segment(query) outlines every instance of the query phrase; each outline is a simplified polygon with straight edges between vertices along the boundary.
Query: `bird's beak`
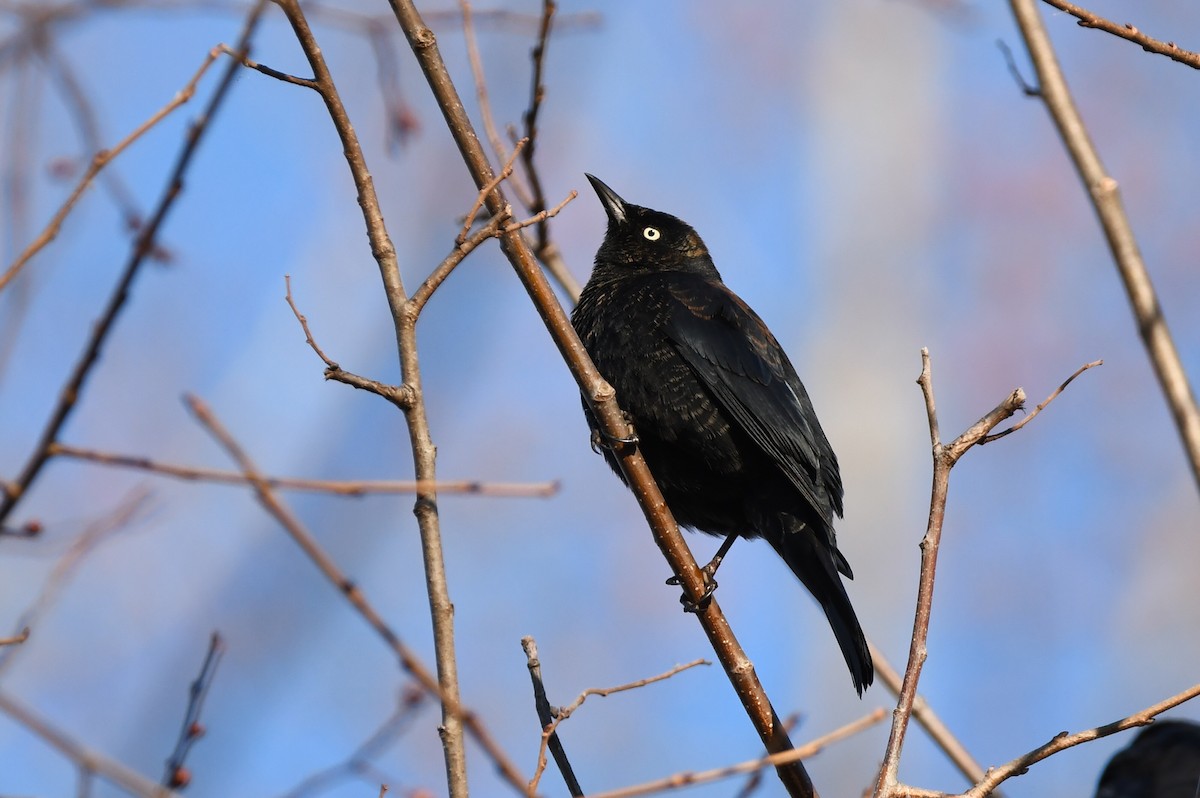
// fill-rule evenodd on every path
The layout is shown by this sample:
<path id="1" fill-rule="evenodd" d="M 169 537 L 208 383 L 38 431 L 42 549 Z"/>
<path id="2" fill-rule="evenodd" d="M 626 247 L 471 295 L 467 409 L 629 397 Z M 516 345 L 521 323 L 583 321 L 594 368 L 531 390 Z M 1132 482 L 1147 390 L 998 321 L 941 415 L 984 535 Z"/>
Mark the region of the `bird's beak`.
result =
<path id="1" fill-rule="evenodd" d="M 626 202 L 608 186 L 592 175 L 584 173 L 592 185 L 603 205 L 611 223 L 620 224 L 626 221 Z"/>

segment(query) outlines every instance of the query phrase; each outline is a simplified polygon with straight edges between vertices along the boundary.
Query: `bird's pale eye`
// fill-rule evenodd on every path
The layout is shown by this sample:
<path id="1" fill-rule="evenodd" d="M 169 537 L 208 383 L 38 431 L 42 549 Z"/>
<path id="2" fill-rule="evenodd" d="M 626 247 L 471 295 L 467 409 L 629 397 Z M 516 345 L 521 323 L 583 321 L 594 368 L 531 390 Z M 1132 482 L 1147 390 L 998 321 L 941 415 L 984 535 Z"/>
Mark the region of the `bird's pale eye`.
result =
<path id="1" fill-rule="evenodd" d="M 656 241 L 661 237 L 661 233 L 656 227 L 646 227 L 643 231 L 643 236 L 650 241 Z"/>

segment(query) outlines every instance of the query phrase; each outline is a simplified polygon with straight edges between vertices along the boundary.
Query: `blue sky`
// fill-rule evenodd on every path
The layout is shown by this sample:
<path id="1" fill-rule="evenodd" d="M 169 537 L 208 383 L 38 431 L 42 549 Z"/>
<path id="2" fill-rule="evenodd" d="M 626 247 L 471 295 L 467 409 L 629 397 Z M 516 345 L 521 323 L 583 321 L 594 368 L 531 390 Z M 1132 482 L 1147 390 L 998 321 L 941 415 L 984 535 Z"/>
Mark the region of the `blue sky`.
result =
<path id="1" fill-rule="evenodd" d="M 562 15 L 600 11 L 599 24 L 562 30 L 550 44 L 538 156 L 548 195 L 580 194 L 551 227 L 573 273 L 585 280 L 605 219 L 582 174 L 591 171 L 630 201 L 672 212 L 698 228 L 728 283 L 757 309 L 792 356 L 841 460 L 848 496 L 838 538 L 858 577 L 849 589 L 867 632 L 898 666 L 906 653 L 929 490 L 928 434 L 917 379 L 922 345 L 931 348 L 943 436 L 953 437 L 1020 384 L 1035 404 L 1085 361 L 1105 359 L 1020 433 L 966 456 L 953 474 L 923 693 L 984 766 L 1000 764 L 1059 733 L 1111 721 L 1198 682 L 1200 518 L 1193 484 L 1097 225 L 1043 107 L 1018 91 L 994 42 L 1003 38 L 1028 68 L 1011 19 L 1002 3 L 943 13 L 935 3 L 852 0 L 837 4 L 658 2 L 561 3 Z M 0 544 L 0 630 L 15 622 L 71 542 L 141 485 L 151 493 L 136 521 L 92 552 L 0 676 L 0 685 L 85 743 L 157 778 L 212 629 L 229 644 L 204 716 L 209 733 L 192 752 L 193 796 L 274 796 L 346 755 L 387 716 L 404 681 L 390 655 L 243 489 L 176 482 L 71 462 L 52 462 L 13 520 L 41 519 L 44 538 Z M 267 473 L 334 478 L 407 478 L 412 469 L 403 419 L 380 399 L 325 380 L 283 298 L 285 273 L 323 348 L 347 369 L 391 383 L 399 379 L 394 337 L 340 148 L 316 95 L 246 71 L 215 122 L 163 234 L 174 261 L 143 274 L 63 439 L 77 445 L 223 469 L 231 465 L 182 407 L 183 392 L 202 396 Z M 552 701 L 650 675 L 711 653 L 694 620 L 682 614 L 636 504 L 589 448 L 576 388 L 508 264 L 492 244 L 470 257 L 434 297 L 419 325 L 422 367 L 441 476 L 509 481 L 560 479 L 563 489 L 550 500 L 443 496 L 440 506 L 465 697 L 523 769 L 532 772 L 538 734 L 519 637 L 537 637 Z M 1102 158 L 1117 180 L 1188 372 L 1200 374 L 1197 87 L 1193 71 L 1044 9 L 1051 35 Z M 111 202 L 94 188 L 50 247 L 0 299 L 0 319 L 26 313 L 0 377 L 0 477 L 17 472 L 129 249 Z M 363 142 L 410 291 L 449 249 L 474 192 L 411 57 L 400 51 L 400 85 L 421 127 L 406 147 L 388 153 L 371 49 L 360 36 L 315 22 L 315 27 Z M 585 789 L 594 791 L 752 758 L 761 746 L 717 667 L 586 705 L 561 730 Z M 740 543 L 722 569 L 719 599 L 780 713 L 803 712 L 800 742 L 892 701 L 881 686 L 856 699 L 823 617 L 766 546 Z M 99 11 L 60 31 L 57 44 L 94 100 L 104 141 L 112 143 L 164 104 L 217 42 L 233 42 L 241 20 L 226 12 Z M 290 505 L 411 646 L 433 662 L 416 530 L 408 497 L 343 499 L 289 494 Z M 45 70 L 0 75 L 3 135 L 32 113 L 27 224 L 3 227 L 5 263 L 57 207 L 71 184 L 48 176 L 48 162 L 88 157 Z M 0 794 L 48 796 L 73 792 L 72 767 L 8 719 L 0 717 Z M 527 99 L 532 25 L 479 30 L 497 120 L 518 123 Z M 144 210 L 156 200 L 190 119 L 216 83 L 212 72 L 196 100 L 136 144 L 115 166 Z M 1114 737 L 1037 765 L 1008 791 L 1031 796 L 1089 796 L 1103 761 L 1127 740 Z M 404 790 L 444 791 L 434 709 L 376 762 Z M 856 795 L 871 779 L 887 735 L 883 726 L 821 754 L 809 768 L 823 795 Z M 912 785 L 954 791 L 966 786 L 918 730 L 912 733 L 900 773 Z M 1129 22 L 1186 48 L 1200 16 L 1176 3 L 1142 2 Z M 306 68 L 279 12 L 271 8 L 253 52 L 259 61 L 302 75 Z M 477 123 L 461 31 L 449 20 L 435 26 L 443 53 Z M 477 795 L 505 795 L 487 760 L 472 746 L 470 776 Z M 325 795 L 375 795 L 370 785 L 349 781 Z M 1114 1 L 1094 9 L 1122 21 L 1129 10 Z M 728 782 L 690 794 L 729 795 Z M 690 538 L 705 559 L 716 542 Z M 385 3 L 346 6 L 383 14 Z M 546 794 L 564 794 L 552 771 Z"/>

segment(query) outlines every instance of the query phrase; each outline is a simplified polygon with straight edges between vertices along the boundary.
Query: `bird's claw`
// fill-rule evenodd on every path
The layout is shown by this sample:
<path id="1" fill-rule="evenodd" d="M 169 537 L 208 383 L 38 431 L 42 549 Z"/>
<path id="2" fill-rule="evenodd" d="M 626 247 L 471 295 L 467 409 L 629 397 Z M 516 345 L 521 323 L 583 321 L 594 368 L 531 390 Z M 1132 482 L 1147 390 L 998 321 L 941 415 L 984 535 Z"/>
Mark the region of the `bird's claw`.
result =
<path id="1" fill-rule="evenodd" d="M 614 436 L 601 429 L 594 429 L 591 434 L 590 444 L 592 449 L 595 453 L 600 454 L 602 449 L 606 449 L 618 453 L 627 446 L 636 446 L 640 441 L 635 433 L 627 437 Z"/>
<path id="2" fill-rule="evenodd" d="M 712 597 L 719 584 L 713 577 L 707 566 L 700 569 L 704 577 L 705 589 L 698 601 L 692 601 L 685 591 L 681 595 L 679 599 L 684 611 L 690 613 L 696 613 L 703 612 L 711 602 Z M 682 580 L 677 576 L 672 576 L 666 580 L 666 584 L 676 586 L 680 585 Z"/>

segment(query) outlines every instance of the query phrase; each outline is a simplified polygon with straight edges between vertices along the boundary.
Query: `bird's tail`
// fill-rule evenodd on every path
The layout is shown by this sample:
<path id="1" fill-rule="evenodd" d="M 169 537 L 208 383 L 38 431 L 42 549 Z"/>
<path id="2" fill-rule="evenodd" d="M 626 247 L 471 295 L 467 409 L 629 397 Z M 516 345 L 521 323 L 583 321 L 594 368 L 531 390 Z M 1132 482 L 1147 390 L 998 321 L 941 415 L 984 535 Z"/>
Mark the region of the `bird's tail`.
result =
<path id="1" fill-rule="evenodd" d="M 778 534 L 764 536 L 819 603 L 827 618 L 849 669 L 856 689 L 860 695 L 873 682 L 874 668 L 864 635 L 839 574 L 837 563 L 846 561 L 836 549 L 832 549 L 807 525 L 798 519 L 785 515 Z"/>

